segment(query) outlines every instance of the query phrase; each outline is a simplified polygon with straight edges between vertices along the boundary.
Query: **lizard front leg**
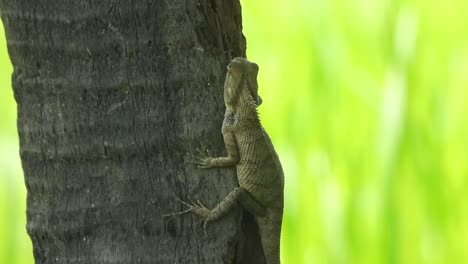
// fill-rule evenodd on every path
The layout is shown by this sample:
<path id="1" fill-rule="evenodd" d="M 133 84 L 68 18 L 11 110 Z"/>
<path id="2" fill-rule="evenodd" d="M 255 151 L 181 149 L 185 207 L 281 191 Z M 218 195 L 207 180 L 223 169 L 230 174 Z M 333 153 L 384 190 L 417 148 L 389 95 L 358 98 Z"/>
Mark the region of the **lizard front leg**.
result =
<path id="1" fill-rule="evenodd" d="M 226 129 L 224 127 L 222 131 L 225 147 L 227 151 L 227 157 L 212 157 L 208 152 L 208 156 L 204 157 L 198 157 L 195 162 L 198 166 L 200 168 L 223 167 L 229 166 L 233 166 L 237 164 L 239 160 L 239 152 L 236 140 L 233 132 Z"/>

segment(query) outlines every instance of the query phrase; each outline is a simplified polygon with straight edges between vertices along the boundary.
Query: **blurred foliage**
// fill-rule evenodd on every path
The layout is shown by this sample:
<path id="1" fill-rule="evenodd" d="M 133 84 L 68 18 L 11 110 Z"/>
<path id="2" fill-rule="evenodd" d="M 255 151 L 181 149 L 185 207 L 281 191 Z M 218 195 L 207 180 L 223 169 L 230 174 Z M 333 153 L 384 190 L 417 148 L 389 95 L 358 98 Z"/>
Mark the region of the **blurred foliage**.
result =
<path id="1" fill-rule="evenodd" d="M 291 1 L 243 0 L 244 30 L 248 43 L 248 57 L 260 65 L 259 92 L 265 102 L 260 108 L 262 119 L 274 142 L 284 164 L 286 180 L 286 207 L 282 249 L 283 261 L 289 263 L 468 263 L 468 125 L 468 35 L 468 1 L 397 1 L 365 0 L 351 1 L 299 0 Z"/>
<path id="2" fill-rule="evenodd" d="M 277 148 L 285 170 L 286 182 L 286 207 L 282 241 L 282 256 L 284 263 L 468 263 L 468 117 L 468 33 L 468 1 L 460 0 L 435 1 L 331 0 L 243 1 L 244 31 L 248 41 L 248 57 L 260 65 L 259 85 L 264 104 L 260 108 L 262 120 Z M 4 33 L 0 33 L 0 263 L 32 263 L 30 242 L 25 231 L 25 191 L 18 158 L 18 144 L 15 129 L 15 107 L 10 85 L 11 66 L 7 57 Z"/>
<path id="3" fill-rule="evenodd" d="M 17 132 L 16 131 L 16 107 L 11 86 L 11 77 L 12 67 L 7 53 L 5 37 L 2 24 L 0 22 L 0 263 L 5 264 L 22 264 L 33 263 L 32 246 L 29 238 L 26 233 L 26 190 L 22 174 L 20 162 Z"/>

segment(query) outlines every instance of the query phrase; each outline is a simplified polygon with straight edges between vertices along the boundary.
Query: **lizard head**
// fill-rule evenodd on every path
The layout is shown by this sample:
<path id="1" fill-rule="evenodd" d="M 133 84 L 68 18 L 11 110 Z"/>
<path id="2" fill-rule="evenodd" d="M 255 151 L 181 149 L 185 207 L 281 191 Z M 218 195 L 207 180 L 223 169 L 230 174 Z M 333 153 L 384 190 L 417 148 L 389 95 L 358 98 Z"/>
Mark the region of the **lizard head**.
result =
<path id="1" fill-rule="evenodd" d="M 257 64 L 249 61 L 244 58 L 237 57 L 230 62 L 227 67 L 227 73 L 224 93 L 225 91 L 224 99 L 227 104 L 232 104 L 236 102 L 241 94 L 243 88 L 248 88 L 248 93 L 253 100 L 257 107 L 262 103 L 262 100 L 258 94 L 258 86 L 257 77 L 259 68 Z"/>

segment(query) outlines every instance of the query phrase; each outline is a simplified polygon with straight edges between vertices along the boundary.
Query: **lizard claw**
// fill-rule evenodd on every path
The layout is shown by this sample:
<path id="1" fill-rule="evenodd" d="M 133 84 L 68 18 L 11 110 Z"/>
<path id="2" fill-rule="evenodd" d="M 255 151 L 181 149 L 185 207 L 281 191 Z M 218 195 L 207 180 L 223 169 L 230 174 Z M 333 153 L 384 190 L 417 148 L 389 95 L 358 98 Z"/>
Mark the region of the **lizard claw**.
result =
<path id="1" fill-rule="evenodd" d="M 211 220 L 210 219 L 211 210 L 209 209 L 199 200 L 194 201 L 192 198 L 188 198 L 189 202 L 184 201 L 180 198 L 176 197 L 177 200 L 188 207 L 189 208 L 180 212 L 164 215 L 165 216 L 174 217 L 172 216 L 180 215 L 186 213 L 191 212 L 201 217 L 201 219 L 196 223 L 202 223 L 204 233 L 207 238 L 207 228 L 208 224 Z"/>
<path id="2" fill-rule="evenodd" d="M 199 201 L 198 199 L 196 204 L 200 207 L 204 209 L 209 210 L 200 200 Z"/>
<path id="3" fill-rule="evenodd" d="M 207 236 L 207 232 L 206 231 L 208 224 L 210 220 L 211 210 L 206 207 L 200 200 L 193 201 L 192 199 L 189 199 L 191 204 L 184 202 L 184 204 L 188 205 L 191 212 L 201 217 L 200 221 L 203 225 L 203 229 L 205 234 L 205 236 Z"/>
<path id="4" fill-rule="evenodd" d="M 210 217 L 211 211 L 210 209 L 209 209 L 200 202 L 198 200 L 198 204 L 197 202 L 193 202 L 188 206 L 190 207 L 192 212 L 203 218 L 207 219 Z"/>
<path id="5" fill-rule="evenodd" d="M 162 215 L 164 219 L 165 218 L 171 218 L 175 216 L 184 214 L 190 212 L 191 212 L 192 209 L 190 204 L 184 201 L 180 198 L 179 197 L 174 195 L 175 199 L 179 202 L 189 207 L 190 208 L 181 211 L 172 213 L 164 214 Z"/>
<path id="6" fill-rule="evenodd" d="M 206 207 L 200 200 L 196 200 L 198 201 L 194 204 L 196 205 L 192 205 L 192 212 L 203 218 L 199 221 L 201 221 L 203 227 L 203 231 L 206 238 L 207 236 L 207 228 L 208 224 L 211 220 L 210 221 L 211 210 Z"/>
<path id="7" fill-rule="evenodd" d="M 207 229 L 209 222 L 210 222 L 212 221 L 207 218 L 201 218 L 200 220 L 196 222 L 196 225 L 200 224 L 201 227 L 202 225 L 204 235 L 206 236 L 204 237 L 208 237 Z"/>
<path id="8" fill-rule="evenodd" d="M 210 221 L 211 220 L 205 219 L 203 223 L 203 230 L 205 237 L 208 237 L 207 230 L 208 225 Z"/>
<path id="9" fill-rule="evenodd" d="M 212 162 L 214 158 L 211 156 L 211 152 L 208 148 L 203 151 L 199 148 L 196 149 L 198 155 L 194 155 L 189 153 L 188 155 L 190 158 L 186 161 L 189 163 L 196 164 L 198 168 L 205 169 L 213 167 L 213 166 Z"/>
<path id="10" fill-rule="evenodd" d="M 189 202 L 187 202 L 177 197 L 176 196 L 176 200 L 189 208 L 187 209 L 179 212 L 162 215 L 165 217 L 169 217 L 178 215 L 183 214 L 189 212 L 191 212 L 205 219 L 209 219 L 211 212 L 211 210 L 209 209 L 199 200 L 194 201 L 193 199 L 189 198 L 188 197 Z"/>
<path id="11" fill-rule="evenodd" d="M 162 215 L 164 219 L 165 218 L 170 218 L 174 217 L 178 215 L 181 215 L 186 213 L 191 212 L 191 208 L 184 210 L 178 212 L 165 214 Z"/>
<path id="12" fill-rule="evenodd" d="M 213 158 L 212 157 L 211 152 L 209 148 L 206 148 L 206 153 L 207 157 Z"/>

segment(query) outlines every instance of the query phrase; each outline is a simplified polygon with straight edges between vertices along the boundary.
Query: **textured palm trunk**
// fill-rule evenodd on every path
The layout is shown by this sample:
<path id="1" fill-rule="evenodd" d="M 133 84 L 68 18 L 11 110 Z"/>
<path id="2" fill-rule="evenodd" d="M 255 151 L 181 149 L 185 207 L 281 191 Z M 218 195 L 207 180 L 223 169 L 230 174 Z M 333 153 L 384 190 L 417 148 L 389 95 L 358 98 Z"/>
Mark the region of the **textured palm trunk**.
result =
<path id="1" fill-rule="evenodd" d="M 14 67 L 13 88 L 18 107 L 18 125 L 21 157 L 28 194 L 27 205 L 27 230 L 32 240 L 36 263 L 262 263 L 261 250 L 251 219 L 236 211 L 208 227 L 206 236 L 196 222 L 200 219 L 190 214 L 166 219 L 161 215 L 186 209 L 174 197 L 200 199 L 213 206 L 236 185 L 234 170 L 198 170 L 186 160 L 203 141 L 215 142 L 214 151 L 222 152 L 223 146 L 220 129 L 224 111 L 222 86 L 227 63 L 233 57 L 245 55 L 245 41 L 242 34 L 239 1 L 189 0 L 101 0 L 97 1 L 57 0 L 0 0 L 0 12 L 6 32 L 9 52 Z"/>

